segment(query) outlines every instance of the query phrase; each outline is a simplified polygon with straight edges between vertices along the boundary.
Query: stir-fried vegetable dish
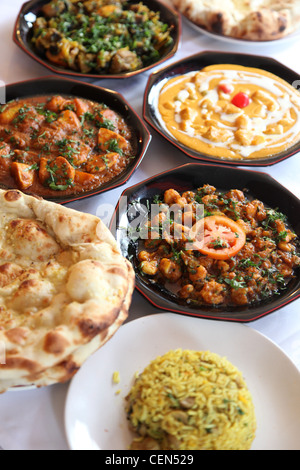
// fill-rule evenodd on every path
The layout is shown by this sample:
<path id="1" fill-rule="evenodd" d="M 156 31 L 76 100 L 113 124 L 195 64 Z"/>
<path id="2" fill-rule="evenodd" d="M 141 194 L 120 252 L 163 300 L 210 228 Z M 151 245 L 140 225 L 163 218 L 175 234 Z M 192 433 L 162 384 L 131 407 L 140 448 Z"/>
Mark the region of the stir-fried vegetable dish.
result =
<path id="1" fill-rule="evenodd" d="M 149 66 L 161 58 L 167 47 L 172 44 L 171 27 L 162 21 L 159 12 L 153 11 L 142 3 L 131 3 L 119 0 L 53 0 L 42 8 L 41 14 L 34 23 L 32 42 L 36 51 L 44 56 L 52 63 L 57 66 L 83 73 L 104 74 L 116 74 L 130 72 Z"/>
<path id="2" fill-rule="evenodd" d="M 291 280 L 300 262 L 298 237 L 290 227 L 284 215 L 276 209 L 266 207 L 264 203 L 259 200 L 251 198 L 246 191 L 234 190 L 223 192 L 210 185 L 205 185 L 196 190 L 180 193 L 173 189 L 166 190 L 162 199 L 156 198 L 151 204 L 158 203 L 161 209 L 150 216 L 145 228 L 146 234 L 139 243 L 138 258 L 140 273 L 152 282 L 167 289 L 177 296 L 178 301 L 196 305 L 241 306 L 252 304 L 269 298 L 281 292 Z M 202 206 L 202 213 L 197 209 Z M 180 208 L 174 211 L 174 207 Z"/>
<path id="3" fill-rule="evenodd" d="M 132 132 L 122 117 L 108 106 L 80 98 L 55 95 L 53 96 L 42 96 L 11 101 L 0 109 L 0 182 L 7 187 L 18 189 L 45 197 L 53 197 L 78 194 L 99 188 L 123 172 L 135 156 L 135 150 L 132 141 Z"/>

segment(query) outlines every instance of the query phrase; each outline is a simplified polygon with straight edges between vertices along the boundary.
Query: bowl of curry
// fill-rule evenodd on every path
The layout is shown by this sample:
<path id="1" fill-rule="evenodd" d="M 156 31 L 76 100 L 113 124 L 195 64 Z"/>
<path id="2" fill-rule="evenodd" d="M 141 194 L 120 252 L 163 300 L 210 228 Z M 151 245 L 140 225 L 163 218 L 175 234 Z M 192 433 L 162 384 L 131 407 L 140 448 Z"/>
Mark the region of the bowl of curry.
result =
<path id="1" fill-rule="evenodd" d="M 201 160 L 228 164 L 254 166 L 265 166 L 275 164 L 297 153 L 300 149 L 300 107 L 299 78 L 296 73 L 271 58 L 242 54 L 211 52 L 204 52 L 184 59 L 152 74 L 147 83 L 144 99 L 144 119 L 166 139 L 190 157 Z"/>
<path id="2" fill-rule="evenodd" d="M 300 296 L 299 245 L 300 228 L 299 219 L 300 200 L 266 173 L 212 164 L 196 163 L 181 166 L 153 177 L 124 191 L 111 222 L 111 228 L 116 237 L 124 256 L 131 260 L 136 272 L 136 287 L 154 306 L 164 310 L 206 318 L 245 322 L 252 321 L 277 310 Z"/>
<path id="3" fill-rule="evenodd" d="M 53 77 L 44 78 L 8 85 L 6 89 L 6 103 L 0 107 L 0 184 L 2 188 L 16 188 L 26 193 L 61 202 L 66 202 L 101 193 L 126 183 L 143 159 L 151 139 L 150 133 L 142 121 L 120 94 L 114 91 L 72 80 Z"/>
<path id="4" fill-rule="evenodd" d="M 30 0 L 23 5 L 16 20 L 13 38 L 16 44 L 29 56 L 53 72 L 66 75 L 96 78 L 127 78 L 143 72 L 174 56 L 178 49 L 181 33 L 181 19 L 176 11 L 156 0 L 146 0 L 142 2 L 114 0 L 85 0 L 81 2 L 76 2 L 67 0 Z"/>

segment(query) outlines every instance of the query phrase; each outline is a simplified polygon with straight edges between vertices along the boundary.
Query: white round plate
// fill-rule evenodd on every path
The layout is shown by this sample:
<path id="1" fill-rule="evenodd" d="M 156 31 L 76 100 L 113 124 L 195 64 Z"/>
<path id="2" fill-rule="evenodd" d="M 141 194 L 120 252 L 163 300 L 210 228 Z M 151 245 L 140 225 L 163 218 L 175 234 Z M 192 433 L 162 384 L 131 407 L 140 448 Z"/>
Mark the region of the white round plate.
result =
<path id="1" fill-rule="evenodd" d="M 265 48 L 271 46 L 279 46 L 279 45 L 300 40 L 300 32 L 299 30 L 284 37 L 279 39 L 267 41 L 258 41 L 244 40 L 228 36 L 218 34 L 210 32 L 199 26 L 184 16 L 183 15 L 184 21 L 190 26 L 200 33 L 211 38 L 212 39 L 221 41 L 236 45 L 242 45 L 248 47 L 263 47 Z"/>
<path id="2" fill-rule="evenodd" d="M 110 341 L 88 359 L 70 383 L 65 410 L 65 422 L 66 434 L 71 450 L 127 450 L 132 438 L 124 409 L 125 397 L 129 392 L 137 372 L 141 372 L 150 361 L 172 349 L 208 350 L 225 357 L 241 370 L 253 397 L 257 420 L 257 434 L 252 446 L 252 450 L 300 450 L 299 430 L 300 426 L 300 372 L 285 354 L 271 341 L 261 334 L 244 324 L 214 321 L 168 313 L 160 313 L 137 319 L 122 326 Z M 113 372 L 119 372 L 120 381 L 117 385 L 113 380 Z"/>

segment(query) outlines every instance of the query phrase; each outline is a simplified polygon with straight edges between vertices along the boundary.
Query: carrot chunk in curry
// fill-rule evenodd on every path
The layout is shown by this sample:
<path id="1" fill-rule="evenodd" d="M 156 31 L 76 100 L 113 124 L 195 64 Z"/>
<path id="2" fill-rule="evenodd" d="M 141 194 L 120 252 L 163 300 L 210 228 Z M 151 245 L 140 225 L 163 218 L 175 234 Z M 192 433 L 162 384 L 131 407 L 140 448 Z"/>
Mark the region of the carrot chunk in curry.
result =
<path id="1" fill-rule="evenodd" d="M 11 101 L 0 109 L 0 182 L 7 187 L 20 189 L 44 197 L 53 197 L 78 194 L 96 189 L 122 173 L 128 166 L 135 154 L 132 131 L 120 114 L 103 104 L 76 97 L 54 95 L 35 97 Z"/>

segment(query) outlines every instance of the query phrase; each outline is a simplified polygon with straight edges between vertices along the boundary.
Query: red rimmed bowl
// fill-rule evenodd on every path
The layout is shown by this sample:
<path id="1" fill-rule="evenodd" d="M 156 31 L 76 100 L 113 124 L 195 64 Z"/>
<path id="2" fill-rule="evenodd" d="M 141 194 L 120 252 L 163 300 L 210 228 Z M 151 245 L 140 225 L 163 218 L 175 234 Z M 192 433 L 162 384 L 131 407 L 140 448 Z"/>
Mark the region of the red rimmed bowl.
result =
<path id="1" fill-rule="evenodd" d="M 211 65 L 220 64 L 229 64 L 261 69 L 271 73 L 283 79 L 291 85 L 294 83 L 299 85 L 299 74 L 288 68 L 274 59 L 267 57 L 238 53 L 232 53 L 208 51 L 204 51 L 181 60 L 154 72 L 150 76 L 147 83 L 144 95 L 143 108 L 143 116 L 146 122 L 168 142 L 180 150 L 186 155 L 192 159 L 225 165 L 246 166 L 256 167 L 259 166 L 270 166 L 289 158 L 300 151 L 300 139 L 296 144 L 285 150 L 268 157 L 256 158 L 244 158 L 240 159 L 232 158 L 223 158 L 221 149 L 217 157 L 194 150 L 180 142 L 167 131 L 160 118 L 157 107 L 157 101 L 161 89 L 167 81 L 177 76 L 183 75 L 189 72 L 197 71 Z"/>
<path id="2" fill-rule="evenodd" d="M 50 76 L 7 85 L 5 90 L 6 94 L 6 102 L 17 99 L 29 97 L 59 95 L 75 97 L 86 99 L 98 103 L 105 104 L 114 111 L 118 113 L 124 119 L 126 124 L 133 130 L 133 147 L 136 149 L 134 158 L 132 158 L 129 164 L 121 173 L 102 185 L 92 190 L 64 196 L 45 197 L 45 199 L 51 200 L 62 204 L 89 197 L 108 191 L 127 183 L 144 158 L 151 140 L 151 135 L 143 121 L 120 93 L 112 90 L 71 79 Z M 12 187 L 1 184 L 1 189 L 13 189 Z M 31 194 L 29 188 L 26 193 Z"/>
<path id="3" fill-rule="evenodd" d="M 180 192 L 192 190 L 207 184 L 215 186 L 219 190 L 226 191 L 232 189 L 247 190 L 247 194 L 262 201 L 268 207 L 273 208 L 284 214 L 295 232 L 300 238 L 300 223 L 299 219 L 300 203 L 299 199 L 269 175 L 265 173 L 256 171 L 203 163 L 190 163 L 159 174 L 128 188 L 123 192 L 111 221 L 110 227 L 117 240 L 123 255 L 131 261 L 136 273 L 136 288 L 149 302 L 157 308 L 162 310 L 204 318 L 240 322 L 251 322 L 278 310 L 300 297 L 300 272 L 299 267 L 295 276 L 281 292 L 265 300 L 241 306 L 226 307 L 218 306 L 195 306 L 182 301 L 170 291 L 152 282 L 150 278 L 141 274 L 139 268 L 139 262 L 137 257 L 139 246 L 139 227 L 147 220 L 149 203 L 156 196 L 162 196 L 165 190 L 172 188 Z"/>
<path id="4" fill-rule="evenodd" d="M 117 79 L 128 78 L 144 72 L 152 68 L 161 64 L 175 55 L 179 47 L 181 36 L 181 16 L 175 10 L 165 5 L 158 0 L 145 0 L 142 2 L 152 10 L 160 13 L 161 20 L 170 27 L 170 34 L 172 39 L 172 43 L 166 46 L 162 51 L 159 58 L 152 63 L 139 69 L 132 71 L 116 73 L 112 74 L 107 72 L 95 73 L 90 72 L 84 73 L 58 66 L 52 63 L 35 49 L 31 41 L 33 23 L 40 14 L 42 7 L 50 1 L 48 0 L 31 0 L 23 4 L 16 20 L 13 35 L 13 40 L 26 54 L 52 72 L 68 76 L 98 79 L 111 78 Z M 127 3 L 132 4 L 139 3 L 132 0 Z"/>

